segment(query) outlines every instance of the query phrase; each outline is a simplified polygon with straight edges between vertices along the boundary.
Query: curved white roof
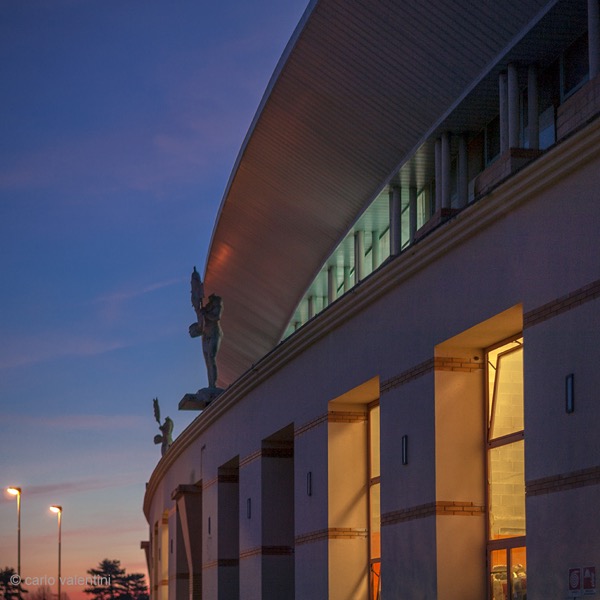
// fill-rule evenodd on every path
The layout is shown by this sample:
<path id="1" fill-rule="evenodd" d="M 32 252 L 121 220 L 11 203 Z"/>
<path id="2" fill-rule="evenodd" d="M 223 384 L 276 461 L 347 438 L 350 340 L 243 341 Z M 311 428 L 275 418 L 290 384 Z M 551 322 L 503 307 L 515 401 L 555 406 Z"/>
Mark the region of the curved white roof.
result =
<path id="1" fill-rule="evenodd" d="M 460 103 L 519 46 L 524 34 L 551 10 L 574 10 L 581 0 L 566 2 L 539 0 L 432 0 L 426 3 L 406 0 L 320 0 L 311 2 L 277 68 L 242 147 L 225 193 L 213 234 L 205 272 L 206 289 L 223 297 L 225 307 L 222 322 L 225 334 L 218 359 L 221 386 L 229 384 L 277 345 L 302 295 L 337 244 L 386 183 L 438 128 L 454 116 L 456 126 L 461 126 L 465 110 L 456 110 Z M 486 105 L 476 105 L 469 114 L 485 114 Z M 491 83 L 487 94 L 492 105 L 497 101 Z"/>

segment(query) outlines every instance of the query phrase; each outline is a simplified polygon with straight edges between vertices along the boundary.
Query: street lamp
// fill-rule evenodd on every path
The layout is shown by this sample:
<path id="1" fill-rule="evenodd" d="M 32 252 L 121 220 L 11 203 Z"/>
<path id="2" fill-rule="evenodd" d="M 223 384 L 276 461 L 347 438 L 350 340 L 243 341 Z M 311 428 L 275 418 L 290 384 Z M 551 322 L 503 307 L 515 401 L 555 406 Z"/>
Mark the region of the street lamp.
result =
<path id="1" fill-rule="evenodd" d="M 57 505 L 50 506 L 50 511 L 57 514 L 58 518 L 58 600 L 62 599 L 61 598 L 61 527 L 62 507 Z"/>
<path id="2" fill-rule="evenodd" d="M 17 497 L 17 518 L 18 522 L 17 527 L 18 554 L 17 559 L 17 575 L 21 576 L 21 488 L 12 486 L 7 488 L 8 493 Z"/>

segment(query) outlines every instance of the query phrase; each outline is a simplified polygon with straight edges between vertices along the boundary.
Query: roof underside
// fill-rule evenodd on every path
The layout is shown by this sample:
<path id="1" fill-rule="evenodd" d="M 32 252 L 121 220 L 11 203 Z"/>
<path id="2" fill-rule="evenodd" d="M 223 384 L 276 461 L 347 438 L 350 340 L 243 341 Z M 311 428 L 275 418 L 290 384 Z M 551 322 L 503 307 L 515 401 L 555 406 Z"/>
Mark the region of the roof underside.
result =
<path id="1" fill-rule="evenodd" d="M 228 385 L 278 343 L 298 302 L 326 259 L 377 194 L 414 152 L 448 119 L 468 127 L 466 116 L 492 111 L 498 97 L 490 76 L 519 46 L 520 38 L 542 15 L 563 3 L 545 0 L 432 0 L 426 3 L 403 0 L 320 0 L 311 4 L 273 78 L 246 139 L 229 182 L 213 234 L 205 275 L 206 289 L 223 297 L 225 308 L 222 323 L 225 334 L 218 358 L 220 385 Z M 459 105 L 476 86 L 486 87 L 490 90 L 465 112 Z M 532 50 L 521 42 L 519 51 L 525 56 Z M 547 36 L 541 35 L 536 43 L 542 45 Z M 563 4 L 573 7 L 580 1 Z"/>

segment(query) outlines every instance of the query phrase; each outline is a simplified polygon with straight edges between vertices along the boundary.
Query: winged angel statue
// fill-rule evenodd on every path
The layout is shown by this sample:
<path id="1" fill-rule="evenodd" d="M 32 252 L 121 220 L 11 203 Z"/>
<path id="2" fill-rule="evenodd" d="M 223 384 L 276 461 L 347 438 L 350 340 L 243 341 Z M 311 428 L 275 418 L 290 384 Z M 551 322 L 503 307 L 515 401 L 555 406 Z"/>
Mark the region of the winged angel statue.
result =
<path id="1" fill-rule="evenodd" d="M 166 417 L 164 422 L 161 426 L 160 415 L 160 408 L 158 398 L 154 398 L 153 401 L 154 415 L 159 427 L 161 434 L 154 437 L 154 444 L 161 444 L 161 455 L 164 456 L 164 455 L 172 443 L 173 422 L 170 417 Z"/>

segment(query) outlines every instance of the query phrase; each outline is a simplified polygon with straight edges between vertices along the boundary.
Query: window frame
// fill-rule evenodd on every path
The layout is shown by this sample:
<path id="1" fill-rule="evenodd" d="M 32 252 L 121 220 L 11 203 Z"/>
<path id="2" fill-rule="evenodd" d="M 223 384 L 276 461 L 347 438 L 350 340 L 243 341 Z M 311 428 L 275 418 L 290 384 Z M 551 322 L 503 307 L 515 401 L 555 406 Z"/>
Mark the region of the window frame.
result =
<path id="1" fill-rule="evenodd" d="M 493 438 L 491 437 L 493 429 L 492 398 L 490 398 L 489 372 L 491 365 L 489 357 L 490 353 L 513 342 L 518 344 L 496 355 L 496 366 L 493 367 L 496 371 L 499 357 L 518 351 L 524 351 L 524 342 L 523 333 L 521 332 L 484 349 L 486 371 L 484 379 L 485 393 L 485 481 L 486 521 L 486 586 L 489 599 L 493 598 L 493 587 L 491 576 L 492 552 L 506 551 L 506 565 L 507 575 L 512 572 L 511 556 L 514 549 L 521 548 L 526 552 L 526 534 L 495 539 L 491 539 L 490 512 L 491 493 L 490 488 L 490 450 L 509 445 L 525 440 L 525 423 L 523 423 L 523 429 Z M 512 578 L 507 576 L 506 598 L 513 598 Z M 492 395 L 494 395 L 498 381 L 495 377 Z"/>
<path id="2" fill-rule="evenodd" d="M 380 401 L 377 399 L 367 405 L 367 459 L 368 463 L 367 476 L 368 535 L 369 581 L 369 598 L 379 600 L 381 587 L 381 541 L 380 539 L 379 553 L 379 557 L 373 557 L 372 552 L 372 516 L 373 512 L 372 505 L 372 488 L 378 485 L 381 499 L 381 464 L 379 461 L 379 474 L 374 476 L 372 472 L 373 459 L 372 452 L 372 410 L 379 407 L 379 432 L 381 420 L 380 415 Z M 375 577 L 379 577 L 377 596 L 372 596 L 375 588 Z M 373 569 L 375 564 L 379 564 L 379 573 Z M 380 520 L 379 530 L 381 536 L 381 518 Z M 378 510 L 381 512 L 381 502 Z M 380 432 L 379 439 L 381 439 Z"/>

